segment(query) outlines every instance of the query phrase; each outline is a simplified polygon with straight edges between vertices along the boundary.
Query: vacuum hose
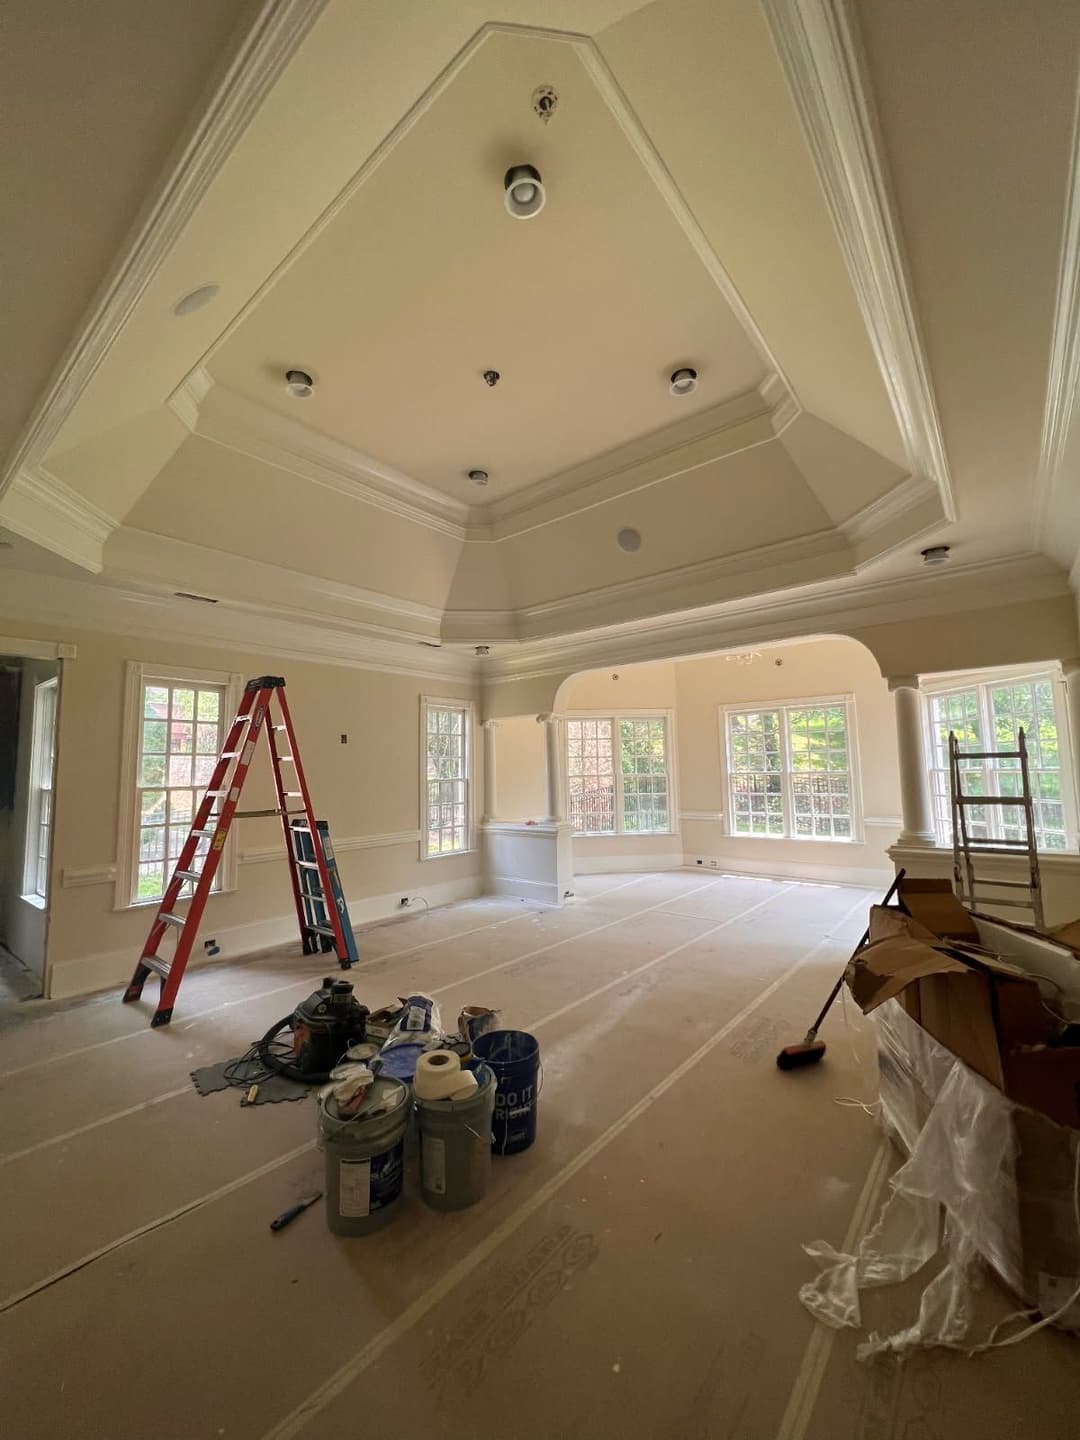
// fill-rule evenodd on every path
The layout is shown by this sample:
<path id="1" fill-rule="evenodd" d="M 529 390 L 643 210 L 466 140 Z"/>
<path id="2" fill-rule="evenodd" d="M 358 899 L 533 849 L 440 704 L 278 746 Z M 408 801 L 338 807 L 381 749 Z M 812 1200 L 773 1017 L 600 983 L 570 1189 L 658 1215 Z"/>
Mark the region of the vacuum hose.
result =
<path id="1" fill-rule="evenodd" d="M 329 1072 L 308 1072 L 300 1069 L 273 1051 L 271 1047 L 278 1036 L 284 1029 L 291 1029 L 294 1016 L 290 1014 L 275 1023 L 257 1043 L 256 1048 L 259 1058 L 269 1071 L 271 1070 L 299 1083 L 310 1085 L 327 1083 L 330 1077 Z"/>

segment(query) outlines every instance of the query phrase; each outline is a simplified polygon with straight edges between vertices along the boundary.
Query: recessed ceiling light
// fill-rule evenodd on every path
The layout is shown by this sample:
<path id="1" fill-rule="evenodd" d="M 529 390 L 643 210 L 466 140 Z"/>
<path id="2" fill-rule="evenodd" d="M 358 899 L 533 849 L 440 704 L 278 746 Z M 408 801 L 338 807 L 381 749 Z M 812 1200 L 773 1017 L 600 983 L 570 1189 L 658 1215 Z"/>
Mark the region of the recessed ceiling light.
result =
<path id="1" fill-rule="evenodd" d="M 479 486 L 486 486 L 489 481 L 489 473 L 482 469 L 470 469 L 467 473 L 467 477 L 475 484 Z"/>
<path id="2" fill-rule="evenodd" d="M 928 566 L 937 566 L 948 562 L 950 554 L 950 546 L 943 544 L 932 546 L 922 550 L 921 554 L 924 564 Z"/>
<path id="3" fill-rule="evenodd" d="M 181 317 L 194 313 L 213 301 L 220 292 L 220 285 L 216 283 L 207 283 L 189 292 L 180 298 L 173 306 L 174 315 Z"/>
<path id="4" fill-rule="evenodd" d="M 295 398 L 308 398 L 313 392 L 314 382 L 311 374 L 299 369 L 289 369 L 285 375 L 285 383 L 288 393 Z"/>
<path id="5" fill-rule="evenodd" d="M 698 375 L 696 369 L 689 367 L 681 367 L 674 370 L 670 377 L 670 394 L 677 396 L 685 396 L 696 390 L 698 383 Z"/>
<path id="6" fill-rule="evenodd" d="M 616 538 L 618 547 L 626 553 L 633 553 L 639 550 L 642 542 L 640 532 L 633 528 L 628 527 L 619 530 Z"/>
<path id="7" fill-rule="evenodd" d="M 545 207 L 546 195 L 539 171 L 532 164 L 510 166 L 504 177 L 504 203 L 508 213 L 514 218 L 524 219 L 533 218 Z"/>

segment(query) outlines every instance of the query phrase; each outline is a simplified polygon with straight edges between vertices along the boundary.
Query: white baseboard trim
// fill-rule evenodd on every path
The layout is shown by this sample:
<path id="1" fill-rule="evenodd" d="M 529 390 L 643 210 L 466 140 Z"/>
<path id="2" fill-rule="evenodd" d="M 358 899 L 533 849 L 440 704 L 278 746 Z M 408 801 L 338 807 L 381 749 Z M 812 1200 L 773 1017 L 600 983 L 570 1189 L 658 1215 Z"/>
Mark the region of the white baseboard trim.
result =
<path id="1" fill-rule="evenodd" d="M 703 857 L 704 864 L 696 864 L 698 856 L 683 856 L 683 868 L 735 874 L 746 874 L 766 878 L 789 879 L 859 886 L 885 890 L 895 877 L 893 869 L 826 865 L 784 860 L 758 861 L 736 857 Z"/>
<path id="2" fill-rule="evenodd" d="M 683 868 L 685 857 L 675 853 L 621 855 L 609 853 L 585 856 L 575 856 L 573 873 L 583 875 L 604 873 L 668 871 Z"/>
<path id="3" fill-rule="evenodd" d="M 490 893 L 526 900 L 552 907 L 558 907 L 562 899 L 557 882 L 541 882 L 528 880 L 521 877 L 497 876 L 491 879 L 489 887 Z"/>
<path id="4" fill-rule="evenodd" d="M 135 945 L 55 963 L 51 966 L 48 998 L 60 1000 L 128 983 L 138 957 L 140 940 Z M 229 927 L 215 927 L 212 917 L 203 924 L 189 963 L 189 968 L 208 963 L 200 940 L 214 937 L 220 952 L 213 961 L 241 958 L 290 944 L 298 946 L 296 915 L 291 913 Z M 348 908 L 354 928 L 401 913 L 401 888 L 389 893 L 348 899 Z M 422 893 L 431 908 L 477 897 L 487 890 L 480 875 L 425 887 Z M 316 971 L 324 960 L 312 955 L 312 976 L 317 979 Z M 147 930 L 153 917 L 151 909 L 145 915 Z M 151 996 L 156 982 L 151 976 Z"/>

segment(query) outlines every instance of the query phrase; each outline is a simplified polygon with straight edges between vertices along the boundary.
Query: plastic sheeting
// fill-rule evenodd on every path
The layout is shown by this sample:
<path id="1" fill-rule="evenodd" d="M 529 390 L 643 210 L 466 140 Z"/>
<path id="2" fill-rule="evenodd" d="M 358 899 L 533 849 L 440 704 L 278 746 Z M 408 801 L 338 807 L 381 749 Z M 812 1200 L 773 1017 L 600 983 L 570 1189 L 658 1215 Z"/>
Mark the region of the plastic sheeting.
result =
<path id="1" fill-rule="evenodd" d="M 817 1318 L 833 1327 L 861 1327 L 860 1291 L 905 1281 L 938 1256 L 944 1262 L 925 1287 L 912 1323 L 891 1336 L 870 1335 L 857 1351 L 860 1359 L 937 1345 L 966 1347 L 972 1321 L 972 1300 L 985 1261 L 1024 1302 L 1051 1312 L 1076 1290 L 1080 1273 L 1080 1219 L 1077 1215 L 1076 1183 L 1080 1170 L 1080 1134 L 1017 1105 L 963 1064 L 911 1019 L 895 999 L 872 1012 L 878 1039 L 881 1122 L 909 1157 L 891 1179 L 890 1193 L 874 1226 L 850 1256 L 818 1240 L 804 1249 L 827 1267 L 800 1291 L 800 1299 Z M 1080 1329 L 1080 1307 L 1071 1307 L 1059 1322 Z"/>

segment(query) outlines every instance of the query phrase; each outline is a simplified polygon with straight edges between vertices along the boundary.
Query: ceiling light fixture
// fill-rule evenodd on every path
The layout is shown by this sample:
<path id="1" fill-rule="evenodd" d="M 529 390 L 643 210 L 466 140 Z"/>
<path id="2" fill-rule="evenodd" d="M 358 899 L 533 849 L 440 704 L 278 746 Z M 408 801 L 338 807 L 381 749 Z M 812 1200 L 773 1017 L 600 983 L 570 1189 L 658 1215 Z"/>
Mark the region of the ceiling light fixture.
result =
<path id="1" fill-rule="evenodd" d="M 173 313 L 178 317 L 183 317 L 191 314 L 203 308 L 214 300 L 220 292 L 220 285 L 216 283 L 207 283 L 189 292 L 176 301 L 173 307 Z"/>
<path id="2" fill-rule="evenodd" d="M 682 396 L 687 395 L 695 391 L 698 385 L 698 374 L 695 368 L 689 367 L 679 367 L 672 372 L 670 378 L 670 393 L 675 396 Z"/>
<path id="3" fill-rule="evenodd" d="M 533 165 L 523 164 L 510 167 L 504 177 L 504 201 L 506 210 L 513 218 L 526 219 L 535 217 L 545 207 L 546 195 L 539 171 Z"/>
<path id="4" fill-rule="evenodd" d="M 470 469 L 467 473 L 467 477 L 475 484 L 479 486 L 486 486 L 489 481 L 489 473 L 482 469 Z"/>
<path id="5" fill-rule="evenodd" d="M 950 547 L 944 543 L 925 548 L 920 552 L 924 564 L 928 566 L 938 566 L 948 562 L 950 555 Z"/>
<path id="6" fill-rule="evenodd" d="M 642 542 L 640 532 L 633 528 L 628 527 L 619 530 L 616 537 L 618 547 L 626 553 L 633 553 L 639 550 Z"/>
<path id="7" fill-rule="evenodd" d="M 312 376 L 303 370 L 297 369 L 288 369 L 285 374 L 285 385 L 289 394 L 295 398 L 308 398 L 313 393 L 314 383 Z"/>

